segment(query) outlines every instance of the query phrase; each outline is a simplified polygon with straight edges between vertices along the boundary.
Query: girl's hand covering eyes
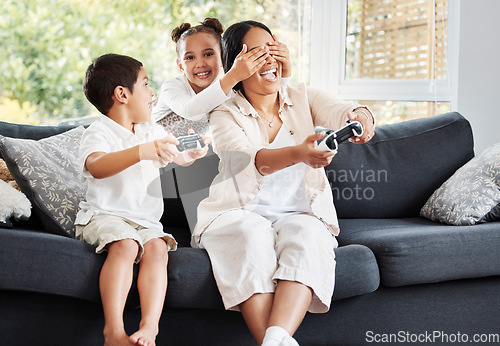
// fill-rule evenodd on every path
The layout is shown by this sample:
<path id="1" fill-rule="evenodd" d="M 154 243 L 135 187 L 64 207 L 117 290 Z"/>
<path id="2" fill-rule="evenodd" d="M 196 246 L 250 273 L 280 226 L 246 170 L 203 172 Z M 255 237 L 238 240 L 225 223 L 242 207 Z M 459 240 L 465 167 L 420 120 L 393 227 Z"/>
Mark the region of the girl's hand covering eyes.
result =
<path id="1" fill-rule="evenodd" d="M 229 71 L 221 78 L 220 83 L 221 87 L 225 94 L 228 94 L 231 89 L 240 82 L 247 79 L 257 72 L 264 66 L 269 55 L 269 46 L 264 46 L 256 47 L 249 50 L 246 44 L 243 44 L 242 49 L 235 59 L 235 60 Z"/>
<path id="2" fill-rule="evenodd" d="M 289 52 L 287 45 L 279 41 L 276 35 L 272 35 L 274 40 L 269 42 L 268 41 L 269 51 L 272 57 L 282 64 L 282 77 L 291 77 L 291 68 L 292 70 Z"/>
<path id="3" fill-rule="evenodd" d="M 247 79 L 262 68 L 266 62 L 266 60 L 269 55 L 269 49 L 267 46 L 263 46 L 254 48 L 249 51 L 247 45 L 243 43 L 243 48 L 236 58 L 231 69 L 228 73 L 233 71 L 236 78 L 240 81 Z"/>

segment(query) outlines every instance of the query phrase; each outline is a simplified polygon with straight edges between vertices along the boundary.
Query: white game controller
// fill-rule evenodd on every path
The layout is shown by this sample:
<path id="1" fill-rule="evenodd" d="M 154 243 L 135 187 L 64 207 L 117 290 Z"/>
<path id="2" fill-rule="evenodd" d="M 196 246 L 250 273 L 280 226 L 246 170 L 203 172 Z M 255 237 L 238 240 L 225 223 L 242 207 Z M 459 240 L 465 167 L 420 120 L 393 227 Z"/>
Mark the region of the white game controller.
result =
<path id="1" fill-rule="evenodd" d="M 189 156 L 189 153 L 196 149 L 200 149 L 203 148 L 204 144 L 203 140 L 200 135 L 196 134 L 181 136 L 177 137 L 179 143 L 176 147 L 178 152 L 182 154 L 185 162 L 190 162 L 194 160 Z M 153 163 L 155 167 L 160 168 L 166 166 L 157 161 Z"/>
<path id="2" fill-rule="evenodd" d="M 196 149 L 200 149 L 203 148 L 204 144 L 202 137 L 198 134 L 193 134 L 191 135 L 182 136 L 176 137 L 180 144 L 177 146 L 177 150 L 182 153 L 185 161 L 190 162 L 194 160 L 189 156 L 189 153 Z"/>
<path id="3" fill-rule="evenodd" d="M 363 133 L 363 128 L 360 122 L 348 120 L 347 125 L 340 129 L 336 131 L 331 130 L 323 128 L 317 128 L 316 133 L 324 131 L 327 133 L 323 138 L 318 141 L 318 150 L 327 151 L 337 151 L 339 144 L 354 136 L 357 137 L 361 136 Z"/>

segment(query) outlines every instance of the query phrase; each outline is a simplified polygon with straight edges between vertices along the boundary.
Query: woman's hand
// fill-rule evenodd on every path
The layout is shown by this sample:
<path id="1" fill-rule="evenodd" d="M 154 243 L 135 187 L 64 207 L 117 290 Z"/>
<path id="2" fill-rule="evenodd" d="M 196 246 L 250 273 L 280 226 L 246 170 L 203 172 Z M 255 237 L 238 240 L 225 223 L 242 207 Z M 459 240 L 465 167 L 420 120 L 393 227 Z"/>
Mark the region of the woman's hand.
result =
<path id="1" fill-rule="evenodd" d="M 353 121 L 359 121 L 363 127 L 363 132 L 362 136 L 356 137 L 352 137 L 348 140 L 357 144 L 362 144 L 367 142 L 373 138 L 375 131 L 375 121 L 374 117 L 371 112 L 366 109 L 361 107 L 356 109 L 356 110 L 348 113 L 348 118 Z"/>
<path id="2" fill-rule="evenodd" d="M 299 157 L 300 161 L 313 168 L 319 168 L 327 166 L 331 161 L 335 155 L 337 151 L 323 151 L 315 149 L 315 142 L 321 139 L 325 136 L 325 132 L 319 132 L 321 133 L 314 134 L 307 137 L 303 143 L 297 146 L 298 147 Z"/>

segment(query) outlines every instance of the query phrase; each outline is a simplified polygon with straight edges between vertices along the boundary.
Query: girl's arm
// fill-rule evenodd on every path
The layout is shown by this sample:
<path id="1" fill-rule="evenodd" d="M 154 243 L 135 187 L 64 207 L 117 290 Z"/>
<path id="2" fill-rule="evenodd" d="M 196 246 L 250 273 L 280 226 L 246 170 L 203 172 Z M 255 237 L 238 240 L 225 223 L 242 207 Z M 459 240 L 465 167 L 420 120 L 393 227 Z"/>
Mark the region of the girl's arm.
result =
<path id="1" fill-rule="evenodd" d="M 180 78 L 184 78 L 183 76 L 171 79 L 163 83 L 159 99 L 159 107 L 168 108 L 176 114 L 187 119 L 194 121 L 199 121 L 206 118 L 206 114 L 214 108 L 223 103 L 229 98 L 227 94 L 222 89 L 219 82 L 217 81 L 199 93 L 194 95 L 192 95 Z"/>
<path id="2" fill-rule="evenodd" d="M 183 82 L 179 77 L 171 79 L 163 83 L 159 100 L 159 107 L 165 105 L 176 114 L 187 119 L 194 121 L 199 121 L 206 118 L 207 113 L 226 101 L 232 88 L 240 81 L 250 77 L 264 65 L 268 54 L 268 47 L 260 47 L 247 52 L 247 48 L 245 44 L 243 48 L 237 57 L 231 69 L 219 80 L 209 86 L 197 94 L 192 95 Z"/>

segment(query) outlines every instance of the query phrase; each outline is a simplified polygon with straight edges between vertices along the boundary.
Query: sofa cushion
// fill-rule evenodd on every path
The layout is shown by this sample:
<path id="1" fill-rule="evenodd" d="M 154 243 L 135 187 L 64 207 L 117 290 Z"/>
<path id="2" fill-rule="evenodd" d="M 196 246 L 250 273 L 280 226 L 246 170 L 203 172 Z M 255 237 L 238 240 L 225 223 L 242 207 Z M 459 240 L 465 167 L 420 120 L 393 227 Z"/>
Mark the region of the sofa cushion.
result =
<path id="1" fill-rule="evenodd" d="M 336 259 L 335 288 L 333 301 L 373 292 L 380 286 L 380 278 L 378 266 L 376 258 L 371 250 L 365 246 L 357 244 L 338 247 L 335 251 Z"/>
<path id="2" fill-rule="evenodd" d="M 0 229 L 0 242 L 2 246 L 0 253 L 0 290 L 17 290 L 68 296 L 99 303 L 100 299 L 98 284 L 100 271 L 106 255 L 96 255 L 94 247 L 78 240 L 47 233 L 24 230 L 13 230 Z M 222 301 L 213 276 L 209 258 L 205 250 L 184 247 L 169 253 L 168 275 L 169 279 L 166 302 L 167 308 L 194 308 L 223 309 Z M 359 245 L 352 245 L 336 249 L 337 265 L 334 299 L 337 300 L 375 291 L 379 285 L 378 267 L 374 255 L 367 247 Z M 129 305 L 137 301 L 137 287 L 133 286 L 129 301 Z"/>
<path id="3" fill-rule="evenodd" d="M 432 195 L 421 210 L 420 215 L 432 220 L 454 225 L 472 225 L 477 223 L 500 220 L 500 143 L 499 143 L 485 150 L 462 167 L 439 188 Z"/>
<path id="4" fill-rule="evenodd" d="M 370 248 L 376 256 L 380 270 L 381 282 L 387 286 L 398 286 L 486 276 L 500 275 L 500 222 L 485 223 L 471 226 L 454 226 L 438 223 L 422 218 L 388 219 L 339 219 L 341 230 L 338 239 L 340 245 L 353 244 L 362 244 Z"/>
<path id="5" fill-rule="evenodd" d="M 100 302 L 99 285 L 99 274 L 106 255 L 95 255 L 95 248 L 83 242 L 66 237 L 43 232 L 23 230 L 14 230 L 0 229 L 0 242 L 2 246 L 0 253 L 0 289 L 46 293 L 74 297 L 90 301 Z"/>
<path id="6" fill-rule="evenodd" d="M 447 114 L 376 127 L 374 138 L 367 143 L 361 145 L 348 142 L 342 143 L 331 164 L 325 168 L 334 196 L 334 200 L 339 218 L 383 218 L 416 217 L 427 200 L 435 190 L 459 168 L 474 156 L 472 131 L 469 122 L 458 113 L 447 113 Z"/>
<path id="7" fill-rule="evenodd" d="M 38 140 L 10 138 L 0 136 L 0 151 L 11 173 L 22 190 L 29 198 L 35 212 L 39 217 L 47 231 L 61 235 L 74 236 L 74 222 L 79 203 L 85 197 L 85 188 L 81 182 L 77 158 L 80 140 L 84 130 L 82 126 L 54 136 Z"/>
<path id="8" fill-rule="evenodd" d="M 34 125 L 18 124 L 0 121 L 0 135 L 1 135 L 13 138 L 20 138 L 37 140 L 59 134 L 68 131 L 76 126 L 71 126 L 61 125 L 57 126 L 49 125 Z"/>

